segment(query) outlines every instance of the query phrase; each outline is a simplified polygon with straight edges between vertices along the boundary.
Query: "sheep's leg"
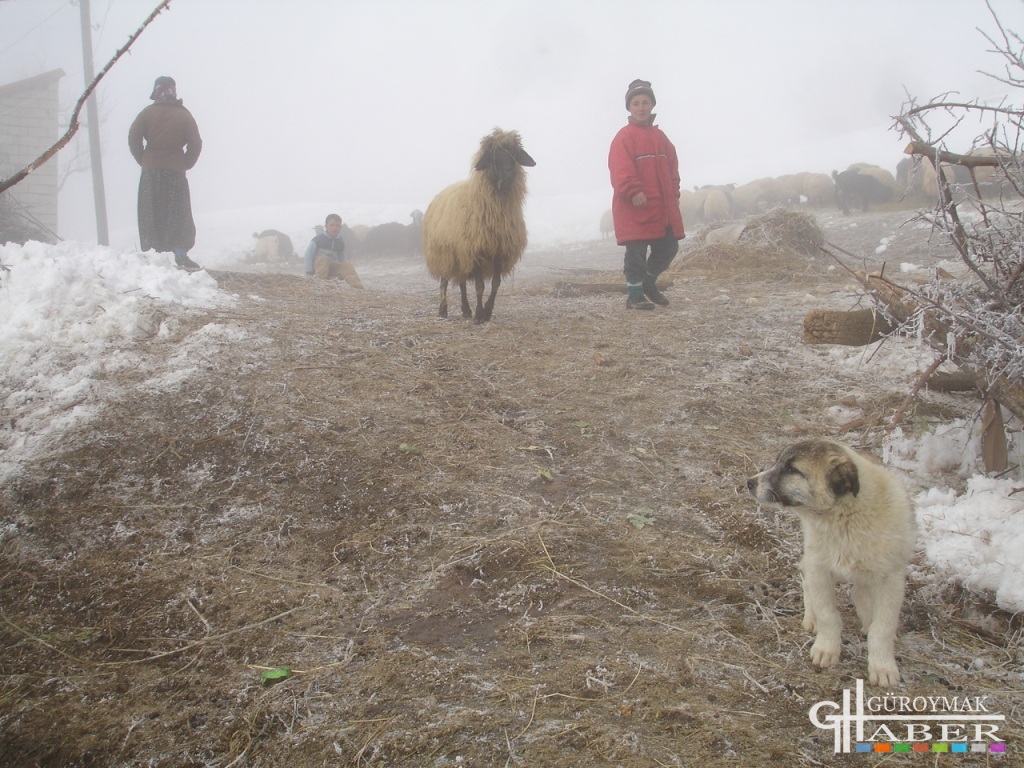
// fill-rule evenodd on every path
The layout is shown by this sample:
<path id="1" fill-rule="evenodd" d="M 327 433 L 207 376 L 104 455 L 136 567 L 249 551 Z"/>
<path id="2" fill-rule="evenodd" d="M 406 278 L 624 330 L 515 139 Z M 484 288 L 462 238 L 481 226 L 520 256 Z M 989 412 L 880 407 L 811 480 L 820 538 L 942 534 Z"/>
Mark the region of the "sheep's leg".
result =
<path id="1" fill-rule="evenodd" d="M 460 281 L 461 302 L 462 314 L 464 318 L 468 318 L 472 317 L 472 312 L 469 303 L 467 293 L 467 284 L 465 280 Z"/>
<path id="2" fill-rule="evenodd" d="M 483 295 L 485 283 L 481 268 L 478 265 L 474 267 L 472 274 L 474 281 L 476 293 L 476 308 L 474 316 L 474 322 L 478 324 L 485 322 L 489 319 L 485 315 L 485 309 L 483 303 Z"/>
<path id="3" fill-rule="evenodd" d="M 491 286 L 491 291 L 486 303 L 483 307 L 484 316 L 482 322 L 490 322 L 497 292 L 501 282 L 501 273 L 497 271 L 492 275 Z"/>
<path id="4" fill-rule="evenodd" d="M 447 293 L 449 279 L 445 278 L 441 278 L 440 283 L 440 299 L 439 316 L 442 318 L 447 318 L 448 314 Z"/>

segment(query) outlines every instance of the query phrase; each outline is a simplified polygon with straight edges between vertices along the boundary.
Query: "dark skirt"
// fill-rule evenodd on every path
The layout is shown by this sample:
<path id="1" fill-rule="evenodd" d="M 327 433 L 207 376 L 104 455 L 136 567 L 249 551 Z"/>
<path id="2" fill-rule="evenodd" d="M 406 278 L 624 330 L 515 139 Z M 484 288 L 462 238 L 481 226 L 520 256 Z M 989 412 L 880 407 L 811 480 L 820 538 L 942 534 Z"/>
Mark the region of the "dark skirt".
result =
<path id="1" fill-rule="evenodd" d="M 158 169 L 143 169 L 140 178 L 138 201 L 138 214 L 141 251 L 153 249 L 159 252 L 188 251 L 195 245 L 196 229 L 192 214 L 188 182 L 184 172 Z"/>

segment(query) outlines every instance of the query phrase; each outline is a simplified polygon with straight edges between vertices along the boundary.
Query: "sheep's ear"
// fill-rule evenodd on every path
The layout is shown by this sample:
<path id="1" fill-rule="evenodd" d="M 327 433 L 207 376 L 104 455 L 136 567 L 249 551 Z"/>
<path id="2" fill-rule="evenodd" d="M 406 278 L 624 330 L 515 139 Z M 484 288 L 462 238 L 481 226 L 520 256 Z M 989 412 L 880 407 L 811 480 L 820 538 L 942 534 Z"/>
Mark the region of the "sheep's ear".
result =
<path id="1" fill-rule="evenodd" d="M 478 161 L 475 166 L 475 171 L 483 171 L 491 167 L 491 162 L 490 153 L 485 152 Z"/>
<path id="2" fill-rule="evenodd" d="M 517 148 L 514 153 L 514 158 L 519 165 L 526 167 L 533 167 L 537 164 L 532 157 L 527 152 L 521 148 Z"/>

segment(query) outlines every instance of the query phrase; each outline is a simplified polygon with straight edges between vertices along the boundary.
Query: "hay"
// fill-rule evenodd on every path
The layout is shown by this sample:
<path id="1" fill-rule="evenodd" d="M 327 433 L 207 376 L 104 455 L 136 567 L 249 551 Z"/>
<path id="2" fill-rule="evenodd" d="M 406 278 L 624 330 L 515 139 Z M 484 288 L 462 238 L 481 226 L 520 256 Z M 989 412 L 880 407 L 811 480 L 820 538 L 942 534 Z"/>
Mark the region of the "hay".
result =
<path id="1" fill-rule="evenodd" d="M 781 208 L 776 208 L 764 214 L 753 218 L 744 230 L 739 241 L 755 248 L 776 251 L 789 251 L 804 255 L 817 255 L 819 247 L 825 244 L 825 236 L 813 216 Z"/>
<path id="2" fill-rule="evenodd" d="M 695 238 L 696 247 L 675 261 L 672 269 L 683 269 L 694 266 L 724 268 L 756 265 L 782 267 L 805 267 L 810 263 L 818 263 L 821 255 L 819 249 L 825 242 L 825 236 L 813 216 L 783 208 L 776 208 L 764 214 L 751 218 L 744 226 L 733 222 L 719 222 L 699 231 Z"/>

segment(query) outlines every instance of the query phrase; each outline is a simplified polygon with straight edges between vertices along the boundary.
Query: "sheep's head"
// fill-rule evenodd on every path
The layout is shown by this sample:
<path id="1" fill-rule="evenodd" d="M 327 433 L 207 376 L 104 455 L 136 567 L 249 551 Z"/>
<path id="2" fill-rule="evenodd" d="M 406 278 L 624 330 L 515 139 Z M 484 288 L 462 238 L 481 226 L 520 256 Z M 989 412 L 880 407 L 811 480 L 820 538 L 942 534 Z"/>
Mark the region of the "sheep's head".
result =
<path id="1" fill-rule="evenodd" d="M 480 149 L 474 160 L 474 169 L 486 174 L 491 185 L 496 192 L 506 194 L 510 193 L 517 187 L 516 182 L 521 176 L 520 166 L 531 167 L 537 165 L 532 157 L 523 149 L 520 136 L 517 131 L 503 131 L 499 128 L 495 128 L 492 133 L 482 139 Z"/>

